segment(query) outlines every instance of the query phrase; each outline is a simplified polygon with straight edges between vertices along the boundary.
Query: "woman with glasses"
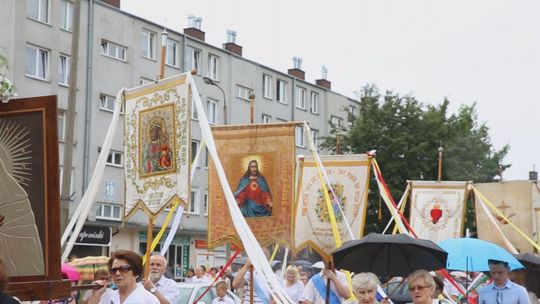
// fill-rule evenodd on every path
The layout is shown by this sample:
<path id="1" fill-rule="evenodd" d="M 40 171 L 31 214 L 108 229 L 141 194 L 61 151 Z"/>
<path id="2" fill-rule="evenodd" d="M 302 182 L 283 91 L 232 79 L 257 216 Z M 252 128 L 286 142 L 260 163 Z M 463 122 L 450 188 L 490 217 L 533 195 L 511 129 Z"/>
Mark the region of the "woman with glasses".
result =
<path id="1" fill-rule="evenodd" d="M 409 275 L 407 279 L 408 282 L 409 292 L 414 304 L 433 304 L 433 296 L 435 292 L 435 282 L 433 278 L 429 272 L 425 270 L 417 270 Z"/>
<path id="2" fill-rule="evenodd" d="M 102 287 L 98 288 L 89 299 L 89 304 L 160 304 L 159 300 L 150 292 L 145 289 L 141 284 L 136 284 L 142 279 L 143 271 L 142 258 L 134 252 L 126 250 L 120 250 L 113 253 L 108 262 L 108 266 L 112 280 L 118 289 L 106 292 L 107 282 L 103 280 L 98 280 L 94 282 Z"/>
<path id="3" fill-rule="evenodd" d="M 350 300 L 346 303 L 353 304 L 372 304 L 381 303 L 386 304 L 391 303 L 386 299 L 382 299 L 382 302 L 377 301 L 377 288 L 380 284 L 379 280 L 375 274 L 367 272 L 355 274 L 352 280 L 352 290 L 357 300 Z"/>

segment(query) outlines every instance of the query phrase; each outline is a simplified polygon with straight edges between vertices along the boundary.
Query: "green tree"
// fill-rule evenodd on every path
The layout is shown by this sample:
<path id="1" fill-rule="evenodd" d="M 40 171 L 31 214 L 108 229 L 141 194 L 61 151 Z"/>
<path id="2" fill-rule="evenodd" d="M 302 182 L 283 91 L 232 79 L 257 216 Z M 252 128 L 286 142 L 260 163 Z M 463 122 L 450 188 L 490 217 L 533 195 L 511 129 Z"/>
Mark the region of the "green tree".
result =
<path id="1" fill-rule="evenodd" d="M 449 100 L 445 99 L 440 105 L 424 105 L 411 95 L 402 96 L 391 91 L 381 94 L 375 85 L 366 85 L 359 93 L 360 106 L 356 117 L 352 112 L 348 114 L 349 128 L 345 130 L 332 129 L 329 136 L 324 141 L 323 146 L 335 152 L 336 148 L 336 137 L 340 137 L 341 150 L 350 153 L 364 153 L 371 150 L 377 150 L 376 156 L 391 193 L 396 201 L 402 196 L 407 180 L 437 180 L 438 146 L 444 146 L 443 169 L 443 180 L 458 180 L 480 182 L 492 181 L 499 172 L 501 163 L 509 149 L 508 144 L 497 150 L 493 147 L 489 135 L 489 128 L 483 123 L 479 123 L 475 104 L 468 106 L 463 104 L 455 114 L 448 114 Z M 369 201 L 365 232 L 381 232 L 391 215 L 380 201 L 379 192 L 376 181 L 371 179 Z M 468 204 L 467 225 L 474 230 L 474 216 L 472 204 Z M 382 210 L 382 220 L 378 221 L 378 215 Z M 501 166 L 504 170 L 507 166 Z"/>

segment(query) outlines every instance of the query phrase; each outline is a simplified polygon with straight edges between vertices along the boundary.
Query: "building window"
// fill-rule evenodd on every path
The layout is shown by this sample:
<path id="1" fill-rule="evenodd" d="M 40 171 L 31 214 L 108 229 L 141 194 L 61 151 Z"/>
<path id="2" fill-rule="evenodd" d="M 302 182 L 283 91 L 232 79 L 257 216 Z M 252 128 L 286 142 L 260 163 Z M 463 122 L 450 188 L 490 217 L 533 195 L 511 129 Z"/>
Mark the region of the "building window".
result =
<path id="1" fill-rule="evenodd" d="M 100 94 L 99 101 L 99 107 L 102 111 L 103 110 L 110 112 L 113 112 L 116 98 L 112 96 L 104 94 Z M 120 113 L 124 113 L 124 104 L 122 103 L 120 111 Z"/>
<path id="2" fill-rule="evenodd" d="M 63 175 L 64 171 L 63 169 L 63 165 L 60 165 L 59 168 L 59 175 L 60 191 L 62 191 Z M 72 167 L 71 174 L 70 185 L 69 194 L 71 195 L 73 192 L 74 174 L 74 167 Z M 71 197 L 70 200 L 72 200 Z"/>
<path id="3" fill-rule="evenodd" d="M 267 114 L 262 114 L 262 123 L 270 123 L 271 121 L 271 116 Z"/>
<path id="4" fill-rule="evenodd" d="M 219 66 L 219 59 L 217 56 L 210 54 L 209 53 L 208 62 L 208 77 L 212 79 L 213 80 L 218 80 Z"/>
<path id="5" fill-rule="evenodd" d="M 237 92 L 236 96 L 239 98 L 246 100 L 249 100 L 249 96 L 251 91 L 251 89 L 244 87 L 240 85 L 237 85 Z"/>
<path id="6" fill-rule="evenodd" d="M 306 108 L 306 89 L 299 87 L 297 87 L 296 106 L 297 108 L 305 110 Z"/>
<path id="7" fill-rule="evenodd" d="M 201 60 L 201 51 L 196 49 L 191 48 L 191 52 L 190 53 L 191 55 L 189 59 L 189 64 L 188 66 L 190 70 L 196 70 L 198 75 L 199 74 L 201 73 L 200 58 Z"/>
<path id="8" fill-rule="evenodd" d="M 59 142 L 63 142 L 65 138 L 65 111 L 59 111 L 58 114 L 57 120 L 58 136 L 58 140 Z"/>
<path id="9" fill-rule="evenodd" d="M 27 45 L 26 48 L 26 75 L 44 80 L 47 80 L 49 76 L 49 51 L 35 46 Z"/>
<path id="10" fill-rule="evenodd" d="M 100 203 L 96 203 L 96 218 L 99 219 L 117 220 L 121 220 L 121 206 L 117 205 Z"/>
<path id="11" fill-rule="evenodd" d="M 141 78 L 139 84 L 141 85 L 150 84 L 148 83 L 153 83 L 154 81 L 150 79 L 142 77 Z"/>
<path id="12" fill-rule="evenodd" d="M 207 216 L 208 216 L 208 208 L 209 210 L 208 201 L 208 194 L 206 191 L 203 198 L 204 200 L 204 215 Z"/>
<path id="13" fill-rule="evenodd" d="M 217 111 L 217 105 L 218 101 L 211 99 L 207 99 L 207 115 L 208 121 L 210 124 L 214 124 L 216 123 Z"/>
<path id="14" fill-rule="evenodd" d="M 319 143 L 319 134 L 318 130 L 312 129 L 311 130 L 311 136 L 315 147 L 318 151 Z"/>
<path id="15" fill-rule="evenodd" d="M 106 162 L 107 165 L 118 167 L 122 167 L 123 161 L 123 154 L 122 152 L 110 150 Z M 98 152 L 101 153 L 101 148 L 102 147 L 98 148 Z"/>
<path id="16" fill-rule="evenodd" d="M 191 194 L 190 203 L 187 212 L 191 214 L 199 214 L 199 203 L 198 205 L 199 198 L 199 191 L 195 189 L 192 189 Z"/>
<path id="17" fill-rule="evenodd" d="M 303 125 L 299 125 L 301 126 L 296 126 L 296 146 L 299 147 L 305 147 L 304 130 Z"/>
<path id="18" fill-rule="evenodd" d="M 48 23 L 49 13 L 49 0 L 27 0 L 27 16 L 33 19 L 44 23 Z"/>
<path id="19" fill-rule="evenodd" d="M 69 85 L 69 81 L 70 63 L 70 57 L 66 55 L 60 55 L 59 59 L 58 68 L 58 83 L 64 85 Z"/>
<path id="20" fill-rule="evenodd" d="M 272 99 L 272 93 L 271 95 L 272 89 L 271 85 L 272 83 L 272 78 L 270 75 L 264 74 L 263 75 L 263 97 L 265 98 Z"/>
<path id="21" fill-rule="evenodd" d="M 349 105 L 349 113 L 355 117 L 359 116 L 358 115 L 358 110 L 357 106 L 353 105 Z"/>
<path id="22" fill-rule="evenodd" d="M 198 120 L 198 113 L 196 108 L 194 99 L 192 97 L 191 110 L 191 119 L 196 120 Z"/>
<path id="23" fill-rule="evenodd" d="M 332 115 L 331 116 L 331 126 L 335 128 L 340 128 L 340 130 L 343 126 L 343 119 L 339 117 Z"/>
<path id="24" fill-rule="evenodd" d="M 318 114 L 320 112 L 318 111 L 319 105 L 319 94 L 316 92 L 311 92 L 310 97 L 310 112 L 314 114 Z"/>
<path id="25" fill-rule="evenodd" d="M 278 79 L 277 82 L 276 91 L 276 95 L 277 101 L 281 102 L 282 103 L 287 104 L 288 100 L 287 99 L 287 82 Z"/>
<path id="26" fill-rule="evenodd" d="M 144 29 L 141 33 L 141 55 L 146 58 L 155 59 L 155 34 L 156 33 L 145 30 Z"/>
<path id="27" fill-rule="evenodd" d="M 209 152 L 207 148 L 205 150 L 205 168 L 208 169 L 209 159 Z"/>
<path id="28" fill-rule="evenodd" d="M 101 40 L 101 46 L 102 54 L 110 57 L 124 61 L 126 61 L 127 48 L 105 40 Z"/>
<path id="29" fill-rule="evenodd" d="M 166 56 L 166 64 L 174 67 L 178 67 L 178 47 L 179 43 L 176 41 L 171 39 L 167 39 Z"/>
<path id="30" fill-rule="evenodd" d="M 193 140 L 191 142 L 191 152 L 190 150 L 191 158 L 191 162 L 192 164 L 195 159 L 196 155 L 199 149 L 199 141 Z M 198 163 L 196 167 L 200 167 L 198 165 Z"/>
<path id="31" fill-rule="evenodd" d="M 73 21 L 73 2 L 69 0 L 62 0 L 61 3 L 61 23 L 60 27 L 63 29 L 71 32 L 72 31 Z"/>

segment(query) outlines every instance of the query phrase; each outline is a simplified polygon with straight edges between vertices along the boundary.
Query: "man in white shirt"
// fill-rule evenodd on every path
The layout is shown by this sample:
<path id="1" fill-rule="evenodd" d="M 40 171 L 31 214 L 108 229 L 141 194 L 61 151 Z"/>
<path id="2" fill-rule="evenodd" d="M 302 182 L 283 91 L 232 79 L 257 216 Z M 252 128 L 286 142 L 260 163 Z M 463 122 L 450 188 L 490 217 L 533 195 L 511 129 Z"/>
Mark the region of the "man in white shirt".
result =
<path id="1" fill-rule="evenodd" d="M 202 267 L 201 266 L 197 266 L 195 269 L 195 276 L 192 277 L 191 280 L 192 283 L 211 283 L 210 279 L 207 277 Z"/>
<path id="2" fill-rule="evenodd" d="M 324 264 L 325 268 L 319 273 L 314 275 L 308 282 L 304 289 L 303 294 L 300 300 L 306 304 L 326 304 L 326 291 L 328 279 L 330 281 L 329 304 L 338 304 L 343 303 L 346 299 L 350 297 L 350 293 L 348 289 L 346 276 L 344 273 L 333 269 L 328 261 Z M 313 268 L 318 268 L 321 263 L 320 262 L 313 264 Z"/>
<path id="3" fill-rule="evenodd" d="M 142 281 L 143 286 L 157 297 L 161 304 L 173 304 L 177 302 L 179 295 L 179 291 L 174 280 L 166 278 L 164 274 L 167 270 L 167 262 L 166 258 L 160 255 L 152 255 L 150 258 L 150 269 L 149 278 L 144 278 Z"/>

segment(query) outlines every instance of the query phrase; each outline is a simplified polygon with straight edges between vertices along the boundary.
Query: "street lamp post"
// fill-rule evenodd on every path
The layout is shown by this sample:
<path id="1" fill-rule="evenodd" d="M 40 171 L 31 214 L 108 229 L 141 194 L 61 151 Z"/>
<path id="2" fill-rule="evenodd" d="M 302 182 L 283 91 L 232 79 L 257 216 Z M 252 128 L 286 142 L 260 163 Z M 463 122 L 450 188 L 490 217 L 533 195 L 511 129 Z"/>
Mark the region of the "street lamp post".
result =
<path id="1" fill-rule="evenodd" d="M 227 125 L 228 121 L 227 116 L 227 105 L 226 96 L 225 92 L 221 86 L 210 78 L 208 77 L 203 77 L 203 80 L 205 84 L 215 86 L 222 92 L 224 101 L 223 108 L 223 121 L 224 125 Z"/>

